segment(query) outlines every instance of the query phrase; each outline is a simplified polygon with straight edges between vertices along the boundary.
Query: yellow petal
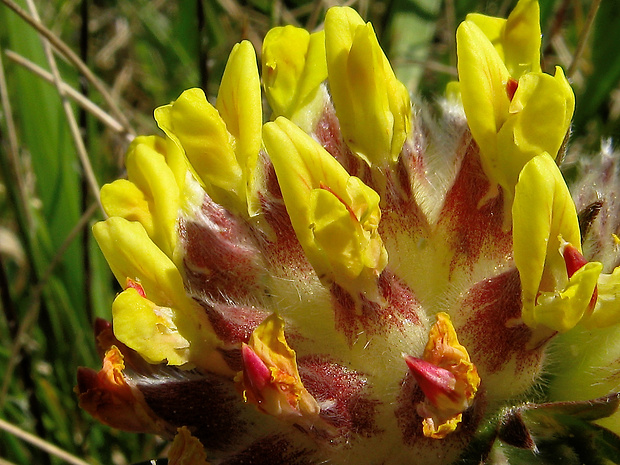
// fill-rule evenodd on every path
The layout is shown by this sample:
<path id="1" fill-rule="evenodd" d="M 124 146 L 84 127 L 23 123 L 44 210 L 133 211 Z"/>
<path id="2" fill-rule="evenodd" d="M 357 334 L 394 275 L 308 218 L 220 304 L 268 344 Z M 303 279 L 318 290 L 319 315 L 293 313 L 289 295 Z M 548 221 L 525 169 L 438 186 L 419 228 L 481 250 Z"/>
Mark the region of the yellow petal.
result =
<path id="1" fill-rule="evenodd" d="M 137 136 L 129 147 L 128 154 L 138 145 L 142 145 L 150 148 L 157 153 L 162 155 L 165 159 L 166 163 L 172 172 L 176 181 L 179 191 L 183 191 L 185 184 L 187 172 L 190 167 L 183 151 L 178 147 L 176 143 L 169 138 L 153 135 L 149 136 Z"/>
<path id="2" fill-rule="evenodd" d="M 226 124 L 217 111 L 207 100 L 202 90 L 195 88 L 184 91 L 176 101 L 170 104 L 155 109 L 155 117 L 160 128 L 183 150 L 196 173 L 207 187 L 208 193 L 218 202 L 227 196 L 226 192 L 233 192 L 236 197 L 240 198 L 240 190 L 242 186 L 243 172 L 236 158 L 233 147 L 235 142 L 233 136 L 227 131 Z"/>
<path id="3" fill-rule="evenodd" d="M 462 389 L 460 401 L 450 400 L 450 404 L 444 404 L 443 408 L 449 409 L 462 408 L 462 401 L 469 406 L 475 396 L 480 380 L 476 367 L 472 363 L 467 350 L 459 341 L 454 327 L 448 314 L 440 311 L 436 316 L 437 320 L 429 332 L 428 341 L 423 354 L 423 359 L 440 367 L 449 370 L 455 375 L 458 389 Z"/>
<path id="4" fill-rule="evenodd" d="M 603 266 L 597 262 L 590 262 L 575 272 L 564 289 L 553 292 L 542 292 L 533 311 L 535 326 L 543 325 L 552 330 L 560 332 L 566 332 L 581 322 L 586 313 L 596 287 L 598 279 Z"/>
<path id="5" fill-rule="evenodd" d="M 322 82 L 327 79 L 327 67 L 325 53 L 325 35 L 324 30 L 310 35 L 305 29 L 289 26 L 272 28 L 267 34 L 263 42 L 262 64 L 264 85 L 267 98 L 273 111 L 273 117 L 284 116 L 298 123 L 296 116 L 298 111 L 312 102 L 315 98 Z"/>
<path id="6" fill-rule="evenodd" d="M 482 31 L 489 41 L 494 47 L 503 62 L 505 57 L 502 38 L 507 22 L 506 18 L 496 17 L 486 15 L 478 13 L 469 13 L 466 17 L 466 21 L 473 23 Z"/>
<path id="7" fill-rule="evenodd" d="M 264 132 L 265 145 L 273 163 L 288 213 L 298 238 L 311 264 L 321 279 L 334 280 L 348 289 L 366 285 L 366 280 L 376 277 L 387 264 L 387 255 L 377 231 L 380 215 L 378 194 L 355 177 L 351 177 L 341 165 L 319 144 L 290 121 L 280 116 L 275 122 L 265 124 Z"/>
<path id="8" fill-rule="evenodd" d="M 192 436 L 190 430 L 184 426 L 178 429 L 168 454 L 168 465 L 208 465 L 206 452 L 203 445 L 196 437 Z"/>
<path id="9" fill-rule="evenodd" d="M 128 180 L 118 180 L 101 188 L 101 202 L 109 216 L 118 216 L 128 220 L 140 222 L 150 237 L 169 257 L 173 256 L 177 240 L 176 224 L 181 200 L 181 193 L 185 183 L 185 177 L 188 167 L 183 155 L 175 146 L 161 137 L 153 136 L 148 137 L 140 136 L 133 141 L 127 153 L 126 161 Z"/>
<path id="10" fill-rule="evenodd" d="M 620 267 L 616 267 L 611 274 L 602 274 L 599 276 L 597 290 L 597 300 L 594 308 L 592 314 L 587 316 L 581 323 L 588 329 L 599 328 L 605 328 L 616 324 L 620 322 Z"/>
<path id="11" fill-rule="evenodd" d="M 128 288 L 117 296 L 112 307 L 114 326 L 114 334 L 119 340 L 140 354 L 147 362 L 155 364 L 165 361 L 171 365 L 184 365 L 190 361 L 190 342 L 180 334 L 176 322 L 178 317 L 176 311 L 169 307 L 161 307 L 141 295 L 134 288 Z"/>
<path id="12" fill-rule="evenodd" d="M 568 281 L 565 262 L 559 251 L 562 239 L 572 244 L 580 251 L 580 234 L 575 206 L 565 182 L 553 158 L 547 152 L 533 158 L 524 166 L 516 185 L 514 202 L 512 207 L 513 225 L 513 241 L 514 259 L 521 278 L 523 310 L 522 316 L 525 323 L 534 328 L 538 325 L 535 313 L 536 298 L 539 292 L 558 292 L 566 288 Z"/>
<path id="13" fill-rule="evenodd" d="M 512 76 L 516 78 L 528 72 L 540 72 L 540 56 L 541 40 L 540 11 L 538 0 L 519 0 L 516 6 L 510 14 L 507 20 L 505 30 L 503 36 L 504 58 L 507 67 Z"/>
<path id="14" fill-rule="evenodd" d="M 149 202 L 144 192 L 133 183 L 128 180 L 122 179 L 118 179 L 111 183 L 103 185 L 100 192 L 101 202 L 106 213 L 111 217 L 121 217 L 131 221 L 135 221 L 140 222 L 150 237 L 154 235 L 153 219 L 151 214 Z"/>
<path id="15" fill-rule="evenodd" d="M 261 144 L 262 114 L 261 93 L 255 50 L 249 41 L 243 41 L 234 46 L 229 57 L 221 82 L 216 104 L 219 114 L 226 125 L 226 129 L 234 139 L 234 153 L 236 161 L 242 172 L 238 189 L 240 209 L 250 205 L 250 214 L 256 213 L 257 205 L 254 195 L 254 179 L 256 166 Z"/>
<path id="16" fill-rule="evenodd" d="M 168 256 L 172 257 L 177 239 L 176 222 L 180 205 L 180 192 L 173 173 L 167 164 L 163 155 L 157 152 L 147 144 L 138 143 L 133 145 L 127 155 L 126 164 L 129 180 L 133 183 L 145 194 L 153 220 L 153 234 L 149 234 L 152 239 Z"/>
<path id="17" fill-rule="evenodd" d="M 275 116 L 285 116 L 290 118 L 297 100 L 298 85 L 306 64 L 306 56 L 310 40 L 310 33 L 304 29 L 290 26 L 272 28 L 267 34 L 263 42 L 262 57 L 262 73 L 266 96 Z"/>
<path id="18" fill-rule="evenodd" d="M 93 230 L 94 235 L 119 284 L 124 287 L 128 278 L 141 284 L 149 298 L 161 306 L 170 306 L 186 297 L 182 277 L 175 265 L 167 255 L 158 248 L 148 236 L 141 224 L 135 222 L 131 222 L 119 217 L 112 217 L 107 220 L 94 225 Z"/>
<path id="19" fill-rule="evenodd" d="M 124 375 L 125 364 L 123 355 L 119 349 L 113 345 L 105 353 L 102 369 L 97 373 L 89 369 L 83 368 L 78 369 L 78 384 L 77 388 L 80 407 L 86 410 L 95 418 L 105 424 L 121 430 L 142 433 L 166 435 L 170 426 L 153 412 L 135 386 L 129 385 Z"/>
<path id="20" fill-rule="evenodd" d="M 520 0 L 507 19 L 497 18 L 479 14 L 469 14 L 466 19 L 476 24 L 484 33 L 493 45 L 504 62 L 510 74 L 517 79 L 522 75 L 528 72 L 540 72 L 540 53 L 541 43 L 540 10 L 538 0 Z"/>
<path id="21" fill-rule="evenodd" d="M 427 344 L 424 351 L 422 360 L 411 357 L 405 357 L 406 362 L 424 393 L 426 398 L 418 407 L 418 412 L 424 417 L 423 424 L 423 434 L 427 437 L 438 439 L 442 439 L 455 430 L 462 419 L 462 413 L 472 405 L 480 383 L 478 372 L 471 360 L 465 347 L 459 343 L 456 332 L 447 313 L 440 312 L 436 315 L 437 320 L 430 330 Z"/>
<path id="22" fill-rule="evenodd" d="M 466 20 L 459 27 L 457 31 L 457 43 L 458 69 L 462 102 L 469 126 L 473 136 L 480 148 L 482 164 L 485 172 L 490 179 L 497 180 L 503 168 L 503 160 L 497 144 L 497 134 L 508 118 L 510 102 L 506 87 L 510 78 L 509 72 L 494 47 L 476 24 Z"/>
<path id="23" fill-rule="evenodd" d="M 569 129 L 574 107 L 574 94 L 561 69 L 556 67 L 556 77 L 545 74 L 526 74 L 519 80 L 517 89 L 509 108 L 509 116 L 497 135 L 498 151 L 501 147 L 502 168 L 497 171 L 497 181 L 510 196 L 517 181 L 519 173 L 527 161 L 543 152 L 547 152 L 555 159 Z"/>
<path id="24" fill-rule="evenodd" d="M 342 132 L 347 145 L 370 165 L 381 165 L 395 162 L 411 129 L 411 105 L 407 89 L 397 80 L 391 67 L 378 42 L 371 24 L 365 23 L 353 9 L 346 7 L 335 7 L 328 10 L 325 21 L 326 47 L 329 85 Z"/>

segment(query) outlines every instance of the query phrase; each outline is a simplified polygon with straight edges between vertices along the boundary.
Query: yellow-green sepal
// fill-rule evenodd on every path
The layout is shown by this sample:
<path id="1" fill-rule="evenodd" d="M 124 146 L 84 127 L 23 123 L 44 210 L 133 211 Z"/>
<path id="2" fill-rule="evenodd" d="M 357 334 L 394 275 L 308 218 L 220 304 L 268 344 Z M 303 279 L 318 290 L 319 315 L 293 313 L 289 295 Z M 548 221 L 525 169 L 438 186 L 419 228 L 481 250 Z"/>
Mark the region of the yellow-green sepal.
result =
<path id="1" fill-rule="evenodd" d="M 597 300 L 592 313 L 586 316 L 582 321 L 583 326 L 590 329 L 606 328 L 620 323 L 620 267 L 616 267 L 611 274 L 601 273 L 598 280 L 597 295 Z"/>

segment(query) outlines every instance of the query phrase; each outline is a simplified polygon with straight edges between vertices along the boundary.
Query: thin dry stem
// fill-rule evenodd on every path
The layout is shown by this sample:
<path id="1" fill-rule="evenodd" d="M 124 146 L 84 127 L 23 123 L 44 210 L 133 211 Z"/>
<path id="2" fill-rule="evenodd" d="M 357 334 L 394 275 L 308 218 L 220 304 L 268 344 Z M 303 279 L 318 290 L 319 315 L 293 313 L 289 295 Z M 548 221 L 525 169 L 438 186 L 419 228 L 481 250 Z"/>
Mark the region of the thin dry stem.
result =
<path id="1" fill-rule="evenodd" d="M 36 436 L 0 418 L 0 429 L 22 440 L 27 442 L 40 449 L 72 465 L 91 465 L 85 461 L 61 449 L 55 445 Z"/>
<path id="2" fill-rule="evenodd" d="M 50 42 L 41 36 L 45 55 L 51 70 L 54 82 L 62 102 L 62 105 L 77 152 L 79 158 L 88 184 L 94 198 L 99 202 L 101 211 L 105 214 L 103 207 L 100 202 L 100 198 L 99 193 L 100 189 L 82 137 L 74 114 L 69 101 L 62 87 L 62 80 L 54 56 Z M 26 0 L 33 18 L 40 23 L 40 18 L 33 0 Z"/>
<path id="3" fill-rule="evenodd" d="M 104 124 L 111 129 L 116 132 L 127 134 L 128 141 L 134 138 L 128 134 L 120 122 L 92 101 L 62 80 L 60 86 L 65 95 L 73 100 L 79 105 Z M 4 50 L 7 58 L 48 82 L 54 85 L 54 79 L 51 73 L 40 67 L 26 58 L 10 50 Z"/>
<path id="4" fill-rule="evenodd" d="M 2 458 L 0 458 L 0 465 L 17 465 L 13 462 L 11 462 Z"/>
<path id="5" fill-rule="evenodd" d="M 579 61 L 584 52 L 588 37 L 594 23 L 595 18 L 601 3 L 601 0 L 594 0 L 592 3 L 582 31 L 580 35 L 578 43 L 571 62 L 566 74 L 570 78 L 578 69 L 579 65 Z"/>
<path id="6" fill-rule="evenodd" d="M 6 122 L 8 145 L 8 157 L 10 173 L 6 174 L 16 181 L 16 195 L 19 197 L 14 200 L 23 208 L 25 227 L 31 230 L 33 222 L 30 210 L 28 207 L 28 197 L 19 161 L 19 147 L 16 128 L 14 123 L 11 103 L 9 97 L 7 85 L 4 70 L 4 66 L 1 54 L 0 55 L 0 102 L 2 105 L 4 116 Z"/>
<path id="7" fill-rule="evenodd" d="M 47 39 L 50 43 L 61 55 L 65 56 L 102 96 L 110 108 L 116 119 L 121 122 L 126 132 L 135 136 L 135 132 L 129 122 L 104 84 L 93 73 L 88 67 L 71 48 L 51 31 L 42 24 L 27 13 L 12 0 L 0 0 L 3 3 L 17 14 L 40 34 Z"/>

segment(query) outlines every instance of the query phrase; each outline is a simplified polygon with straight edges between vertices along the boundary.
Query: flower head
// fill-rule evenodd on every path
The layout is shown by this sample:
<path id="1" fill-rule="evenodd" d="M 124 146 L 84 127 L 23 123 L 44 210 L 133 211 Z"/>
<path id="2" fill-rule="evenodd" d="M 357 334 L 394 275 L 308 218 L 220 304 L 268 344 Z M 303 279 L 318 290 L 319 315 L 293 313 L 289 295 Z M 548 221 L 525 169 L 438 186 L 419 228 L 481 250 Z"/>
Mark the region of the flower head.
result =
<path id="1" fill-rule="evenodd" d="M 590 422 L 613 415 L 620 401 L 610 378 L 588 391 L 557 383 L 548 351 L 562 350 L 590 368 L 602 358 L 569 346 L 585 332 L 615 336 L 620 318 L 620 255 L 611 253 L 619 232 L 595 216 L 600 210 L 608 220 L 618 212 L 601 204 L 580 214 L 558 166 L 572 116 L 575 97 L 560 67 L 551 75 L 541 72 L 539 10 L 537 1 L 521 0 L 507 20 L 470 14 L 457 31 L 460 100 L 444 103 L 433 119 L 424 103 L 413 109 L 406 88 L 398 81 L 370 26 L 352 8 L 330 8 L 323 31 L 312 33 L 290 26 L 273 29 L 264 39 L 260 79 L 253 48 L 247 41 L 234 46 L 214 106 L 199 88 L 186 90 L 173 102 L 154 111 L 164 136 L 140 137 L 129 147 L 126 179 L 103 186 L 100 198 L 110 218 L 94 226 L 94 234 L 122 289 L 112 305 L 113 325 L 100 324 L 98 339 L 105 360 L 102 371 L 80 370 L 78 388 L 81 405 L 98 419 L 116 427 L 174 437 L 170 463 L 411 463 L 484 463 L 492 454 L 519 457 L 560 444 L 570 454 L 584 437 L 620 438 Z M 260 80 L 270 107 L 263 125 Z M 536 392 L 543 403 L 514 403 Z M 545 385 L 538 382 L 546 370 L 553 374 Z M 592 452 L 602 462 L 609 449 Z M 607 425 L 620 432 L 614 415 Z M 564 370 L 578 377 L 581 367 Z"/>

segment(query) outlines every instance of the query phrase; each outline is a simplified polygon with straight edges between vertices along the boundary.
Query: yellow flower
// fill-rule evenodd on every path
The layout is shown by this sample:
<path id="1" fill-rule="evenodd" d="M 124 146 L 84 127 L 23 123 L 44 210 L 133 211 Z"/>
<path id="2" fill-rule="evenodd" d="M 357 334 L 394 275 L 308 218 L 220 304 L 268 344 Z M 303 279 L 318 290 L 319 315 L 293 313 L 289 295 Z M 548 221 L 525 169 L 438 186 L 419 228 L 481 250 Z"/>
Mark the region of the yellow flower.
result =
<path id="1" fill-rule="evenodd" d="M 507 19 L 472 13 L 467 15 L 466 20 L 471 22 L 478 26 L 494 47 L 512 77 L 516 79 L 527 73 L 541 73 L 540 52 L 541 44 L 540 11 L 538 0 L 520 0 Z"/>
<path id="2" fill-rule="evenodd" d="M 618 323 L 620 319 L 620 308 L 616 302 L 620 285 L 620 272 L 618 268 L 610 275 L 601 274 L 603 267 L 600 262 L 587 262 L 582 255 L 580 233 L 576 210 L 567 186 L 554 160 L 548 154 L 544 153 L 531 159 L 522 170 L 517 184 L 512 212 L 513 226 L 514 260 L 520 274 L 522 289 L 522 318 L 527 325 L 535 329 L 542 326 L 553 331 L 566 332 L 580 322 L 589 327 L 602 327 Z"/>
<path id="3" fill-rule="evenodd" d="M 322 84 L 327 78 L 327 65 L 325 53 L 325 32 L 321 31 L 311 34 L 304 29 L 290 26 L 272 28 L 264 38 L 262 53 L 262 78 L 267 99 L 275 117 L 284 116 L 302 127 L 305 131 L 312 131 L 327 96 L 325 88 Z"/>
<path id="4" fill-rule="evenodd" d="M 522 0 L 506 22 L 478 16 L 468 17 L 457 29 L 457 47 L 459 79 L 462 102 L 472 134 L 480 148 L 482 165 L 489 179 L 503 188 L 508 212 L 519 173 L 528 160 L 543 152 L 547 152 L 555 159 L 567 135 L 574 108 L 574 95 L 561 69 L 557 66 L 554 77 L 539 71 L 540 27 L 538 23 L 538 4 L 529 0 Z"/>
<path id="5" fill-rule="evenodd" d="M 247 344 L 242 344 L 243 371 L 237 375 L 236 380 L 242 388 L 244 399 L 255 405 L 262 411 L 284 420 L 310 427 L 319 420 L 320 407 L 316 401 L 303 386 L 297 367 L 295 351 L 290 348 L 286 341 L 284 334 L 284 321 L 274 313 L 255 329 Z"/>
<path id="6" fill-rule="evenodd" d="M 119 217 L 113 217 L 95 225 L 93 229 L 95 237 L 119 283 L 125 288 L 128 283 L 138 283 L 143 293 L 130 286 L 118 295 L 113 305 L 114 331 L 116 337 L 151 363 L 167 362 L 172 365 L 200 366 L 218 371 L 223 370 L 220 358 L 215 351 L 218 344 L 210 323 L 198 305 L 186 294 L 181 274 L 175 265 L 150 239 L 140 223 L 128 221 Z"/>
<path id="7" fill-rule="evenodd" d="M 333 8 L 328 11 L 325 21 L 325 34 L 329 85 L 332 97 L 343 135 L 348 146 L 370 165 L 380 166 L 395 162 L 411 129 L 411 105 L 408 91 L 396 77 L 386 57 L 380 47 L 371 24 L 365 23 L 352 8 Z"/>
<path id="8" fill-rule="evenodd" d="M 596 357 L 572 346 L 571 333 L 616 336 L 620 315 L 620 268 L 608 245 L 592 255 L 581 237 L 597 245 L 617 236 L 619 213 L 611 208 L 599 223 L 608 225 L 593 238 L 580 229 L 576 206 L 556 161 L 575 107 L 571 88 L 559 67 L 553 76 L 541 72 L 539 8 L 535 0 L 521 0 L 507 20 L 471 14 L 457 30 L 460 83 L 449 88 L 454 97 L 431 119 L 423 106 L 413 114 L 407 90 L 396 79 L 371 26 L 349 7 L 331 8 L 324 29 L 312 34 L 288 25 L 268 32 L 262 51 L 262 82 L 271 111 L 264 126 L 256 56 L 248 41 L 233 48 L 214 107 L 199 88 L 183 92 L 175 102 L 157 109 L 155 116 L 166 137 L 138 138 L 127 155 L 128 178 L 103 187 L 101 200 L 111 218 L 94 226 L 95 237 L 122 289 L 112 305 L 113 324 L 98 332 L 99 345 L 106 351 L 102 373 L 80 370 L 78 390 L 82 405 L 101 420 L 120 427 L 176 436 L 170 454 L 170 463 L 278 463 L 383 464 L 484 462 L 505 455 L 537 460 L 527 449 L 569 456 L 581 438 L 619 441 L 589 422 L 613 414 L 620 404 L 620 394 L 578 405 L 550 403 L 561 396 L 571 401 L 606 395 L 615 378 L 598 370 L 596 364 L 616 367 L 617 347 L 593 339 L 587 344 Z M 570 381 L 587 371 L 586 379 L 559 387 L 553 383 L 562 377 L 548 356 L 550 346 L 581 366 L 564 368 Z M 587 451 L 597 463 L 607 458 L 608 448 Z M 541 405 L 526 401 L 532 392 L 539 396 Z M 607 424 L 618 429 L 616 414 Z"/>
<path id="9" fill-rule="evenodd" d="M 350 175 L 326 150 L 294 124 L 280 116 L 275 122 L 265 124 L 264 132 L 265 145 L 273 163 L 286 206 L 298 239 L 319 277 L 327 282 L 334 281 L 356 294 L 372 290 L 377 277 L 387 264 L 387 253 L 378 234 L 380 215 L 378 194 L 357 178 Z"/>
<path id="10" fill-rule="evenodd" d="M 207 461 L 207 455 L 200 441 L 195 437 L 191 435 L 191 433 L 187 427 L 183 426 L 177 430 L 177 433 L 171 446 L 168 456 L 168 465 L 210 465 Z"/>
<path id="11" fill-rule="evenodd" d="M 134 390 L 127 382 L 123 374 L 125 367 L 123 355 L 116 346 L 112 346 L 105 352 L 102 369 L 97 373 L 88 369 L 81 369 L 79 375 L 79 400 L 80 406 L 104 424 L 130 431 L 141 432 L 148 431 L 155 434 L 164 434 L 168 426 L 165 422 L 158 418 L 145 402 L 138 391 Z"/>
<path id="12" fill-rule="evenodd" d="M 178 212 L 181 207 L 181 195 L 184 189 L 185 177 L 188 167 L 186 162 L 176 146 L 167 140 L 157 136 L 140 136 L 133 141 L 128 151 L 126 161 L 128 180 L 117 180 L 110 184 L 105 184 L 101 190 L 101 201 L 106 212 L 110 216 L 122 217 L 130 221 L 139 221 L 153 242 L 172 259 L 177 241 L 176 223 Z"/>
<path id="13" fill-rule="evenodd" d="M 191 89 L 183 92 L 176 102 L 155 109 L 155 117 L 160 127 L 186 155 L 196 173 L 213 199 L 237 212 L 253 215 L 257 208 L 255 196 L 255 168 L 261 143 L 262 110 L 259 78 L 255 54 L 251 44 L 245 41 L 236 45 L 231 54 L 223 77 L 215 108 L 208 102 L 202 89 Z"/>
<path id="14" fill-rule="evenodd" d="M 441 439 L 453 432 L 461 421 L 463 412 L 471 406 L 479 386 L 480 380 L 477 370 L 470 358 L 466 348 L 459 343 L 456 333 L 449 316 L 445 312 L 441 312 L 436 315 L 437 320 L 429 332 L 428 341 L 421 359 L 405 355 L 405 361 L 425 395 L 426 401 L 418 407 L 419 414 L 424 417 L 423 426 L 423 432 L 426 437 Z"/>

